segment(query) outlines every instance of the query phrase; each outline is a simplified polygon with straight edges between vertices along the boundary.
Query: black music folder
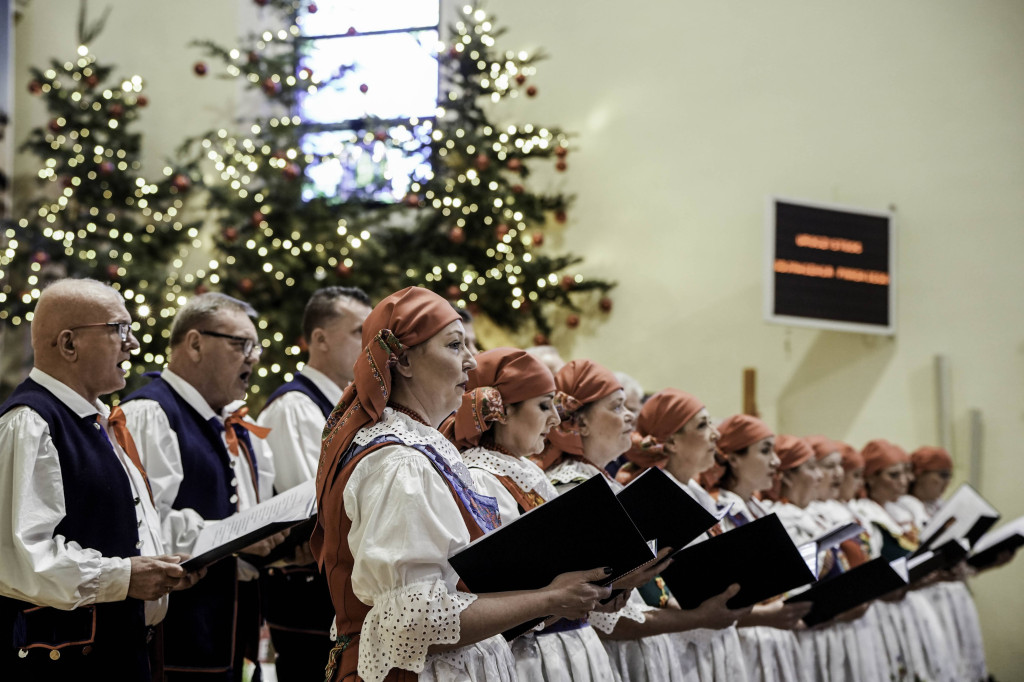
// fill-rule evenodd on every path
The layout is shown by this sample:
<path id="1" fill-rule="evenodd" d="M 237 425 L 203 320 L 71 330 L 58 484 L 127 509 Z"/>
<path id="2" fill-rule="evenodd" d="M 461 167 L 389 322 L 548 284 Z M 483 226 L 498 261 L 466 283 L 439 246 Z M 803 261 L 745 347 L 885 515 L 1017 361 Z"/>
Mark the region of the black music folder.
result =
<path id="1" fill-rule="evenodd" d="M 880 557 L 854 568 L 834 578 L 817 583 L 807 590 L 787 599 L 786 603 L 811 601 L 812 605 L 811 610 L 802 619 L 807 626 L 811 627 L 827 621 L 853 608 L 878 598 L 907 585 L 909 577 L 905 558 L 890 562 Z"/>
<path id="2" fill-rule="evenodd" d="M 1024 517 L 1020 517 L 983 536 L 973 547 L 973 553 L 967 560 L 968 564 L 977 569 L 984 569 L 995 563 L 999 555 L 1004 552 L 1015 552 L 1024 545 Z"/>
<path id="3" fill-rule="evenodd" d="M 953 567 L 967 556 L 969 549 L 969 543 L 964 539 L 951 540 L 938 547 L 920 554 L 915 555 L 907 561 L 909 581 L 912 585 L 937 570 L 947 570 Z"/>
<path id="4" fill-rule="evenodd" d="M 997 521 L 1001 515 L 967 483 L 960 486 L 956 491 L 942 506 L 935 515 L 926 522 L 921 532 L 921 543 L 915 554 L 920 554 L 936 546 L 942 545 L 950 540 L 965 539 L 973 546 Z"/>
<path id="5" fill-rule="evenodd" d="M 740 585 L 741 590 L 726 603 L 729 608 L 739 608 L 752 605 L 814 581 L 817 577 L 814 571 L 815 556 L 808 561 L 794 544 L 777 515 L 773 513 L 687 548 L 675 555 L 674 561 L 661 575 L 682 608 L 693 609 L 709 598 L 719 594 L 735 583 Z"/>
<path id="6" fill-rule="evenodd" d="M 672 547 L 676 554 L 701 534 L 716 524 L 725 516 L 727 509 L 714 514 L 708 511 L 684 489 L 658 468 L 649 468 L 617 494 L 618 499 L 646 540 L 656 542 L 656 551 L 666 547 Z"/>
<path id="7" fill-rule="evenodd" d="M 539 589 L 547 586 L 559 574 L 610 566 L 612 572 L 599 584 L 608 585 L 655 559 L 654 553 L 634 524 L 603 476 L 596 476 L 476 540 L 449 558 L 450 563 L 471 591 L 481 593 Z M 543 619 L 537 619 L 502 633 L 508 640 L 531 629 Z"/>

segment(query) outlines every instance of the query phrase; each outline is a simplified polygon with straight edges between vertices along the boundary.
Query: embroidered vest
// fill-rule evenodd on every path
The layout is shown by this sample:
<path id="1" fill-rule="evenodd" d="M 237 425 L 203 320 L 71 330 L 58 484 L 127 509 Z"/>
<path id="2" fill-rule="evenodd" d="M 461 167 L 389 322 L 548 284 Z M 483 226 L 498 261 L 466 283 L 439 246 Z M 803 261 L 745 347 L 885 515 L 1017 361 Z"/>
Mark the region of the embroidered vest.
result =
<path id="1" fill-rule="evenodd" d="M 46 422 L 58 456 L 64 489 L 65 515 L 53 532 L 86 548 L 96 549 L 105 557 L 130 557 L 139 555 L 135 504 L 141 501 L 134 496 L 128 475 L 94 416 L 81 418 L 44 387 L 27 378 L 0 407 L 0 416 L 21 405 L 31 408 Z M 62 649 L 66 647 L 106 646 L 124 651 L 126 656 L 145 653 L 145 626 L 143 602 L 135 599 L 85 606 L 65 611 L 0 596 L 0 660 L 18 649 Z"/>

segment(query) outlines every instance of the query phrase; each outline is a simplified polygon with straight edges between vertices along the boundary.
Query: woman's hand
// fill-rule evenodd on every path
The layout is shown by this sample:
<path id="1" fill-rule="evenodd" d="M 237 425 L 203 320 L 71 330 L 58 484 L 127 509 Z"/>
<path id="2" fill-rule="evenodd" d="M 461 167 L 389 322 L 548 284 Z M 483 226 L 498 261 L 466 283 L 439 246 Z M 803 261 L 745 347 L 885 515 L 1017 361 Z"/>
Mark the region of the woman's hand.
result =
<path id="1" fill-rule="evenodd" d="M 611 601 L 599 604 L 593 611 L 605 613 L 613 613 L 618 611 L 625 607 L 633 590 L 624 590 Z"/>
<path id="2" fill-rule="evenodd" d="M 675 550 L 669 546 L 659 551 L 655 559 L 645 567 L 635 571 L 620 579 L 613 584 L 614 588 L 623 589 L 629 591 L 647 584 L 657 576 L 673 562 L 673 559 L 667 557 Z"/>
<path id="3" fill-rule="evenodd" d="M 725 604 L 740 591 L 740 585 L 732 584 L 723 592 L 706 600 L 691 612 L 700 623 L 699 627 L 714 629 L 723 629 L 729 627 L 752 612 L 753 606 L 736 609 L 731 609 Z"/>
<path id="4" fill-rule="evenodd" d="M 801 620 L 810 610 L 812 606 L 812 602 L 794 602 L 787 605 L 781 598 L 771 602 L 755 605 L 749 615 L 739 620 L 739 626 L 764 626 L 789 630 L 801 629 L 805 627 Z"/>
<path id="5" fill-rule="evenodd" d="M 593 583 L 607 579 L 611 569 L 599 568 L 593 570 L 564 573 L 555 578 L 544 590 L 548 593 L 551 609 L 549 614 L 572 620 L 584 617 L 600 605 L 600 600 L 607 598 L 611 592 L 611 588 L 599 586 Z"/>

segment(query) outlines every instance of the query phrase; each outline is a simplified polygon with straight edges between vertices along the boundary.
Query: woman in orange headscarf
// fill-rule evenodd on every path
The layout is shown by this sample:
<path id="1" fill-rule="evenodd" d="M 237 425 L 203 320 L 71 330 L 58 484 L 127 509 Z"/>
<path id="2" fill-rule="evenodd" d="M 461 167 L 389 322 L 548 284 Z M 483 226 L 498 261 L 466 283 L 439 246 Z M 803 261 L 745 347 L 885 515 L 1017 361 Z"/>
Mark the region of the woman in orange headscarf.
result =
<path id="1" fill-rule="evenodd" d="M 910 458 L 903 449 L 883 439 L 875 439 L 866 444 L 861 453 L 865 465 L 864 472 L 866 496 L 851 503 L 851 507 L 861 520 L 868 533 L 870 558 L 883 557 L 890 561 L 909 556 L 919 545 L 919 532 L 910 513 L 895 503 L 906 493 L 909 479 Z M 885 644 L 893 658 L 902 660 L 911 679 L 965 680 L 961 659 L 951 654 L 953 650 L 935 608 L 919 589 L 910 589 L 890 600 L 876 602 L 880 623 L 886 630 Z"/>
<path id="2" fill-rule="evenodd" d="M 547 446 L 540 459 L 552 483 L 563 492 L 595 476 L 604 476 L 615 491 L 622 490 L 622 485 L 607 476 L 603 467 L 631 447 L 634 416 L 625 406 L 624 391 L 612 372 L 590 360 L 573 360 L 556 374 L 556 402 L 563 417 L 563 422 L 549 433 Z M 622 679 L 640 682 L 660 682 L 677 679 L 693 670 L 693 662 L 680 660 L 678 642 L 669 634 L 705 626 L 724 627 L 735 621 L 738 616 L 723 605 L 737 592 L 732 588 L 721 595 L 708 600 L 696 610 L 683 611 L 677 607 L 659 608 L 647 606 L 634 589 L 626 607 L 615 614 L 591 614 L 591 623 L 599 632 L 613 665 Z M 635 575 L 637 586 L 645 584 L 663 568 L 663 564 L 655 564 L 642 574 Z M 672 548 L 664 548 L 658 556 L 663 556 Z"/>
<path id="3" fill-rule="evenodd" d="M 538 591 L 475 595 L 464 589 L 447 558 L 499 524 L 497 500 L 480 492 L 454 446 L 436 428 L 461 403 L 470 370 L 477 366 L 466 346 L 461 320 L 446 300 L 425 289 L 409 287 L 382 300 L 363 323 L 364 352 L 354 368 L 355 377 L 327 422 L 317 477 L 319 515 L 310 546 L 329 583 L 339 636 L 328 665 L 328 679 L 399 680 L 413 680 L 420 674 L 433 681 L 478 680 L 510 682 L 515 679 L 514 659 L 500 632 L 531 619 L 554 614 L 574 619 L 584 614 L 609 592 L 590 583 L 604 577 L 604 569 L 565 574 Z"/>
<path id="4" fill-rule="evenodd" d="M 477 368 L 470 371 L 468 389 L 459 409 L 443 430 L 454 440 L 480 489 L 498 500 L 503 525 L 554 497 L 558 494 L 541 469 L 527 457 L 541 453 L 549 430 L 561 422 L 554 405 L 555 383 L 550 370 L 538 359 L 525 351 L 511 348 L 499 348 L 477 354 Z M 612 682 L 616 679 L 606 652 L 586 617 L 574 620 L 560 620 L 535 633 L 526 633 L 511 643 L 519 679 L 546 682 Z"/>

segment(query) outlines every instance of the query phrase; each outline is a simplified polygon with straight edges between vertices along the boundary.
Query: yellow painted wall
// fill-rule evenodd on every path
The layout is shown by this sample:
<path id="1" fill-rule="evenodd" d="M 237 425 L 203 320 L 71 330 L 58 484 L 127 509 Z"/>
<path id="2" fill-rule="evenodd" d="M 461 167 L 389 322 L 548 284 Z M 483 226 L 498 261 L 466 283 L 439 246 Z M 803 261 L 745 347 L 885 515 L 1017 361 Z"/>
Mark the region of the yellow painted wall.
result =
<path id="1" fill-rule="evenodd" d="M 568 356 L 588 357 L 632 374 L 652 391 L 670 384 L 697 394 L 722 418 L 741 409 L 741 368 L 756 367 L 761 414 L 781 432 L 829 434 L 860 446 L 872 437 L 886 437 L 909 448 L 937 441 L 933 356 L 943 354 L 952 368 L 954 457 L 966 473 L 968 410 L 980 409 L 985 423 L 981 492 L 1009 518 L 1024 515 L 1024 266 L 1024 3 L 1019 0 L 863 0 L 852 2 L 722 0 L 634 3 L 608 1 L 494 0 L 487 5 L 510 30 L 500 45 L 513 49 L 543 47 L 551 56 L 533 80 L 539 95 L 501 107 L 509 122 L 550 123 L 576 132 L 569 171 L 553 180 L 579 197 L 563 237 L 548 240 L 550 248 L 568 248 L 586 257 L 583 272 L 618 280 L 614 311 L 602 321 L 589 315 L 575 334 L 557 333 L 554 339 Z M 895 207 L 898 236 L 898 334 L 889 338 L 773 326 L 761 321 L 764 202 L 769 194 L 875 209 Z M 152 104 L 144 119 L 152 170 L 182 137 L 230 121 L 236 102 L 217 81 L 191 76 L 197 53 L 185 47 L 192 38 L 215 37 L 226 43 L 252 15 L 250 2 L 180 0 L 172 3 L 116 0 L 108 31 L 94 45 L 98 53 L 146 79 Z M 1024 556 L 1014 564 L 973 581 L 993 671 L 1000 680 L 1024 680 Z M 74 2 L 34 0 L 17 30 L 17 135 L 38 123 L 39 102 L 27 98 L 25 69 L 73 44 Z"/>

